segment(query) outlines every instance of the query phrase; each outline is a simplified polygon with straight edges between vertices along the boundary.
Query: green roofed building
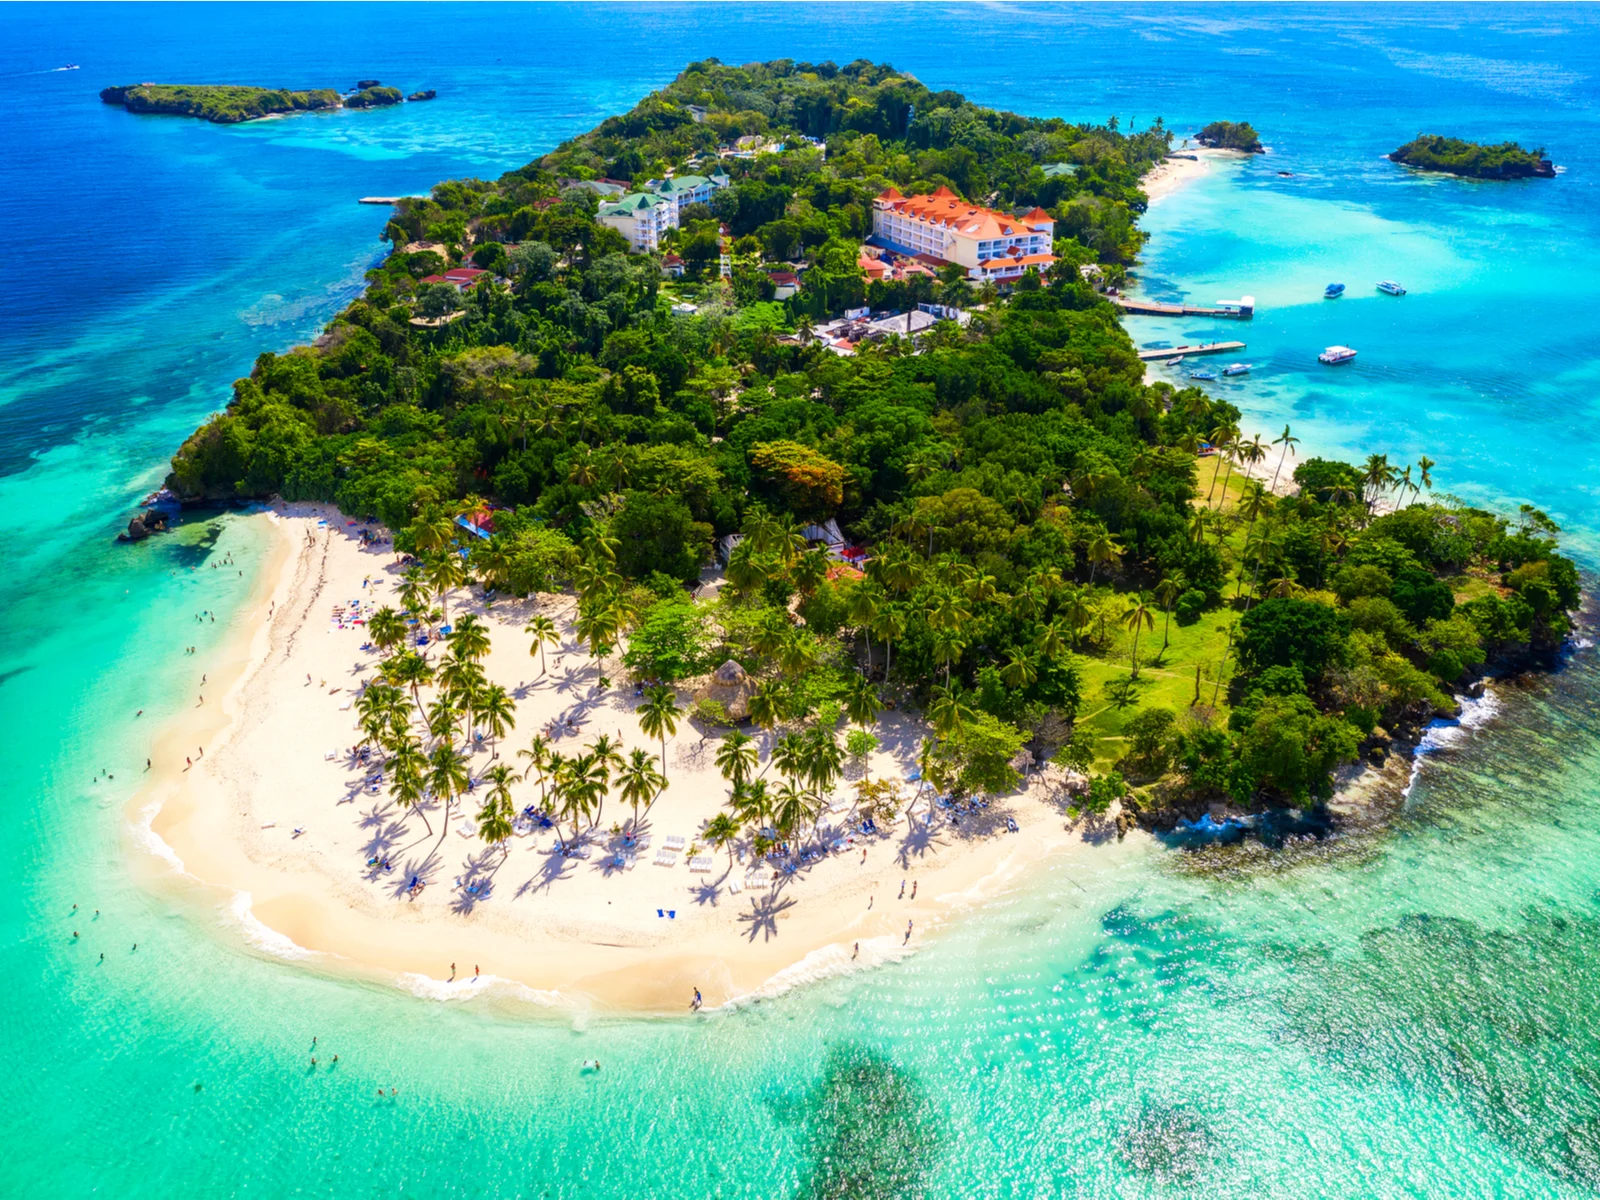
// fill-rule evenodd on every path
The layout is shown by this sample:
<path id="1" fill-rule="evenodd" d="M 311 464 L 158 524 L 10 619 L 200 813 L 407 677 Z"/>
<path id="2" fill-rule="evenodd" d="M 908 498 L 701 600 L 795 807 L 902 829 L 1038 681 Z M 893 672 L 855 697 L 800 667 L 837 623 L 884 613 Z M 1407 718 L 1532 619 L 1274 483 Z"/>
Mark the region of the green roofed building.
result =
<path id="1" fill-rule="evenodd" d="M 683 209 L 694 203 L 709 203 L 714 190 L 729 185 L 728 176 L 720 174 L 714 176 L 686 175 L 648 181 L 643 191 L 624 195 L 602 204 L 596 219 L 624 234 L 636 252 L 653 251 L 658 247 L 660 236 L 666 229 L 678 227 Z"/>

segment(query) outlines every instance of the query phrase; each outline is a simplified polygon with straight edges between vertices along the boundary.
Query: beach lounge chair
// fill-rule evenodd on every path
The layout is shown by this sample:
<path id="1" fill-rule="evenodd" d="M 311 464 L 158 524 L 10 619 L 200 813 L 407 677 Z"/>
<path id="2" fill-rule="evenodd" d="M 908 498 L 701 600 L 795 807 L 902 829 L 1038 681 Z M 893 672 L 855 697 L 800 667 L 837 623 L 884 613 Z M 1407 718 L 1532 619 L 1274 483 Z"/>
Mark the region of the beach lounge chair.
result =
<path id="1" fill-rule="evenodd" d="M 727 885 L 729 893 L 736 895 L 741 893 L 743 889 L 743 885 L 738 879 L 734 878 L 729 880 Z"/>
<path id="2" fill-rule="evenodd" d="M 654 860 L 656 865 L 671 867 L 676 864 L 677 859 L 675 853 L 669 850 L 664 849 L 657 851 Z"/>
<path id="3" fill-rule="evenodd" d="M 667 850 L 674 851 L 678 851 L 684 849 L 686 845 L 686 840 L 683 836 L 674 835 L 664 838 L 663 845 Z"/>
<path id="4" fill-rule="evenodd" d="M 709 873 L 713 868 L 713 858 L 709 855 L 699 855 L 688 859 L 688 866 L 690 871 L 696 873 Z"/>

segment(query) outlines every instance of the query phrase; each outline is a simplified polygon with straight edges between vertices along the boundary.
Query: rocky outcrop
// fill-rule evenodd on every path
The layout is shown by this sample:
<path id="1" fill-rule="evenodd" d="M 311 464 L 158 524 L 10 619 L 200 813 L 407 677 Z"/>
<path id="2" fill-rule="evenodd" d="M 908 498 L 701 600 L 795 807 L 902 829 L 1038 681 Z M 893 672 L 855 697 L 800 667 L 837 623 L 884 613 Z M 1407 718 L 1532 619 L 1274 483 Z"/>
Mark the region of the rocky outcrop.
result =
<path id="1" fill-rule="evenodd" d="M 358 81 L 356 88 L 358 91 L 381 86 L 381 81 L 376 79 L 364 80 Z"/>
<path id="2" fill-rule="evenodd" d="M 407 96 L 407 101 L 414 102 L 427 101 L 436 98 L 438 92 L 434 89 L 426 89 L 413 92 Z"/>

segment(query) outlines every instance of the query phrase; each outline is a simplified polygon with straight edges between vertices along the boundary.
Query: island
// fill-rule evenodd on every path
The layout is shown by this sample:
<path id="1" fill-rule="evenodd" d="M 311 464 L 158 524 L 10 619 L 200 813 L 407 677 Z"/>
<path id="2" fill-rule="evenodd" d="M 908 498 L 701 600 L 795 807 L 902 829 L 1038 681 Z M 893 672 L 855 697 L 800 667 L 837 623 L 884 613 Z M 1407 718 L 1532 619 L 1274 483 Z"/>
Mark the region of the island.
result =
<path id="1" fill-rule="evenodd" d="M 231 124 L 295 113 L 351 108 L 357 109 L 382 107 L 402 102 L 404 96 L 399 89 L 379 86 L 371 81 L 373 85 L 344 96 L 334 89 L 295 90 L 237 85 L 168 85 L 148 83 L 108 87 L 99 92 L 103 103 L 122 106 L 132 113 L 175 115 L 194 117 L 215 123 Z"/>
<path id="2" fill-rule="evenodd" d="M 406 97 L 407 101 L 412 102 L 420 102 L 432 100 L 437 97 L 437 89 L 425 89 L 413 92 Z"/>
<path id="3" fill-rule="evenodd" d="M 1235 150 L 1248 153 L 1266 153 L 1256 131 L 1248 122 L 1215 121 L 1208 124 L 1196 134 L 1196 141 L 1207 148 Z"/>
<path id="4" fill-rule="evenodd" d="M 1423 134 L 1386 156 L 1392 161 L 1418 169 L 1446 173 L 1469 178 L 1503 180 L 1533 178 L 1553 178 L 1556 173 L 1554 164 L 1547 158 L 1543 149 L 1525 150 L 1515 142 L 1486 145 L 1444 136 Z"/>
<path id="5" fill-rule="evenodd" d="M 226 406 L 177 449 L 168 487 L 188 503 L 260 503 L 279 538 L 238 675 L 211 677 L 232 726 L 218 734 L 208 706 L 170 744 L 208 746 L 204 757 L 151 773 L 154 828 L 195 876 L 251 896 L 256 920 L 303 946 L 447 987 L 439 964 L 481 961 L 528 986 L 635 1008 L 679 1009 L 694 986 L 712 1003 L 909 952 L 930 928 L 1044 860 L 1131 852 L 1118 842 L 1272 810 L 1327 825 L 1337 781 L 1361 766 L 1404 769 L 1406 747 L 1493 671 L 1556 662 L 1579 598 L 1578 575 L 1545 514 L 1485 512 L 1435 494 L 1432 460 L 1342 462 L 1312 452 L 1289 430 L 1253 433 L 1226 397 L 1146 379 L 1139 353 L 1096 280 L 1137 265 L 1143 177 L 1169 154 L 1171 134 L 990 110 L 883 64 L 703 60 L 632 108 L 500 178 L 451 180 L 398 203 L 365 290 L 307 347 L 261 354 Z"/>

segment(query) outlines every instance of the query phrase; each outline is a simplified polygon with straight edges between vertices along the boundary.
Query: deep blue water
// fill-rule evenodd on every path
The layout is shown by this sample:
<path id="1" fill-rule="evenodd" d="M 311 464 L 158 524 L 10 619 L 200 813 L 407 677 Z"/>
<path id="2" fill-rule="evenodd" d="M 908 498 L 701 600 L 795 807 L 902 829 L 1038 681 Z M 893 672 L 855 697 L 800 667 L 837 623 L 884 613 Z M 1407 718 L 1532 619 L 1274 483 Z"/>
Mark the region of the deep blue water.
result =
<path id="1" fill-rule="evenodd" d="M 1497 719 L 1433 757 L 1394 836 L 1314 857 L 1203 874 L 1160 852 L 1043 876 L 898 967 L 816 984 L 750 1010 L 690 1023 L 531 1015 L 518 1003 L 447 1006 L 315 973 L 254 948 L 222 899 L 174 886 L 125 818 L 150 726 L 188 696 L 186 646 L 222 635 L 254 580 L 189 569 L 223 549 L 253 566 L 263 541 L 249 519 L 206 519 L 132 552 L 108 542 L 176 445 L 262 352 L 302 341 L 358 291 L 385 215 L 354 200 L 511 168 L 636 99 L 695 57 L 884 59 L 982 102 L 1034 113 L 1194 127 L 1217 116 L 1253 120 L 1274 153 L 1213 174 L 1153 210 L 1145 286 L 1205 301 L 1253 291 L 1263 310 L 1245 333 L 1256 372 L 1229 392 L 1267 433 L 1291 421 L 1308 445 L 1436 458 L 1439 486 L 1490 504 L 1538 503 L 1562 520 L 1588 566 L 1597 560 L 1594 313 L 1600 310 L 1596 9 L 1586 7 L 462 6 L 12 6 L 0 10 L 0 243 L 19 278 L 0 292 L 0 510 L 8 517 L 9 586 L 0 590 L 0 818 L 0 939 L 10 971 L 0 1009 L 2 1194 L 794 1195 L 825 1156 L 861 1153 L 828 1133 L 853 1121 L 922 1174 L 924 1195 L 1585 1195 L 1597 1190 L 1594 967 L 1600 696 L 1587 651 L 1553 684 L 1503 696 Z M 226 128 L 129 114 L 96 101 L 100 86 L 148 79 L 345 85 L 362 76 L 441 92 L 433 104 Z M 1412 178 L 1377 157 L 1423 129 L 1543 144 L 1568 171 L 1557 181 L 1499 187 Z M 347 1073 L 306 1075 L 301 1044 L 309 1030 L 346 1047 Z M 1362 349 L 1355 367 L 1329 374 L 1313 355 L 1338 340 Z M 1210 334 L 1206 325 L 1137 323 L 1139 341 Z M 73 946 L 71 903 L 103 912 Z M 1413 290 L 1396 302 L 1369 290 L 1391 275 Z M 573 1070 L 592 1055 L 608 1062 L 603 1084 Z M 1351 295 L 1324 305 L 1321 285 L 1342 275 Z M 399 1085 L 401 1103 L 372 1104 L 376 1085 Z"/>

